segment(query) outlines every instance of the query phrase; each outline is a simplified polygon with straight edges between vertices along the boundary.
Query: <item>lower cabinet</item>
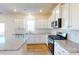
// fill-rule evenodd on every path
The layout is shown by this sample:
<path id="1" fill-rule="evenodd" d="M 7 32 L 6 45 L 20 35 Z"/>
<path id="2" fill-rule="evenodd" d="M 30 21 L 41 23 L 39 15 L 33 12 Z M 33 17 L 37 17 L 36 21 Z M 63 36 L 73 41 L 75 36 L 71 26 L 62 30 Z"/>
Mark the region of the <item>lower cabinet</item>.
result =
<path id="1" fill-rule="evenodd" d="M 32 34 L 24 36 L 26 37 L 27 44 L 35 44 L 46 43 L 47 45 L 48 42 L 47 35 L 37 35 L 39 34 L 35 35 L 37 34 L 31 35 Z"/>

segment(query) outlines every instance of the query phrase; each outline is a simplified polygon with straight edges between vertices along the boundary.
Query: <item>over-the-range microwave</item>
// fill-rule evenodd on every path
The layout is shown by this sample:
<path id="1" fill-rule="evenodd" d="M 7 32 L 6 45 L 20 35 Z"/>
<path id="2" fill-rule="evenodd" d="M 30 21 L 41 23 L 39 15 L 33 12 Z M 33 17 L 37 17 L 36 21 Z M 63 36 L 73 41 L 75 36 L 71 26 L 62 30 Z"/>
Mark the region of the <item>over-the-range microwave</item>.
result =
<path id="1" fill-rule="evenodd" d="M 57 20 L 51 22 L 51 27 L 53 27 L 55 29 L 63 27 L 62 26 L 62 18 L 58 18 Z"/>

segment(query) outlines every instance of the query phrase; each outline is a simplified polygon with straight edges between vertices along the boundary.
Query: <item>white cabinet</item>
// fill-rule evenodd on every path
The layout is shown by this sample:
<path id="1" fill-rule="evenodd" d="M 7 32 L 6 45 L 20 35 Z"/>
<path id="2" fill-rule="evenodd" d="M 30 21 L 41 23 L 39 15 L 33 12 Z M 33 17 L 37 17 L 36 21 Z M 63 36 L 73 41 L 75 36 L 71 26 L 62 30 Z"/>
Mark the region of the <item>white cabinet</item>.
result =
<path id="1" fill-rule="evenodd" d="M 77 30 L 79 30 L 79 3 L 71 3 L 70 6 L 70 13 L 71 25 L 70 29 Z"/>
<path id="2" fill-rule="evenodd" d="M 55 14 L 56 18 L 54 19 L 58 20 L 58 18 L 61 18 L 61 5 L 63 4 L 58 4 L 55 9 Z"/>
<path id="3" fill-rule="evenodd" d="M 54 9 L 52 12 L 52 14 L 50 18 L 50 23 L 53 21 L 57 20 L 58 18 L 62 18 L 62 28 L 60 29 L 66 29 L 79 30 L 79 3 L 66 3 L 62 4 L 58 4 Z"/>
<path id="4" fill-rule="evenodd" d="M 49 18 L 49 25 L 51 29 L 51 22 L 54 21 L 58 20 L 58 18 L 61 18 L 61 4 L 58 4 L 52 11 L 52 13 L 50 17 Z"/>
<path id="5" fill-rule="evenodd" d="M 35 28 L 48 28 L 48 21 L 50 20 L 46 19 L 42 19 L 41 16 L 39 20 L 38 17 L 36 21 L 35 19 Z"/>
<path id="6" fill-rule="evenodd" d="M 69 29 L 71 26 L 71 22 L 70 15 L 71 17 L 70 12 L 70 4 L 68 3 L 66 3 L 62 4 L 58 4 L 54 9 L 52 13 L 54 15 L 49 18 L 53 21 L 58 20 L 58 18 L 62 18 L 62 28 L 60 29 Z"/>
<path id="7" fill-rule="evenodd" d="M 51 17 L 49 17 L 48 21 L 49 19 L 48 23 L 48 27 L 51 28 L 52 28 L 51 25 Z"/>
<path id="8" fill-rule="evenodd" d="M 70 26 L 70 14 L 69 14 L 70 12 L 69 8 L 70 10 L 70 8 L 68 3 L 64 3 L 66 4 L 62 4 L 61 8 L 62 10 L 62 29 L 68 29 Z"/>
<path id="9" fill-rule="evenodd" d="M 62 28 L 65 29 L 78 30 L 79 30 L 79 4 L 77 3 L 78 4 L 74 3 L 70 3 L 72 4 L 66 3 L 62 5 L 62 18 L 63 22 L 62 20 L 63 24 L 62 22 Z"/>
<path id="10" fill-rule="evenodd" d="M 54 8 L 53 13 L 53 21 L 56 20 L 58 20 L 58 18 L 61 18 L 61 4 L 59 4 Z"/>
<path id="11" fill-rule="evenodd" d="M 37 34 L 38 35 L 35 34 L 31 34 L 33 35 L 30 34 L 25 36 L 27 37 L 26 38 L 27 44 L 33 44 L 46 43 L 47 45 L 48 41 L 47 35 L 43 35 Z"/>

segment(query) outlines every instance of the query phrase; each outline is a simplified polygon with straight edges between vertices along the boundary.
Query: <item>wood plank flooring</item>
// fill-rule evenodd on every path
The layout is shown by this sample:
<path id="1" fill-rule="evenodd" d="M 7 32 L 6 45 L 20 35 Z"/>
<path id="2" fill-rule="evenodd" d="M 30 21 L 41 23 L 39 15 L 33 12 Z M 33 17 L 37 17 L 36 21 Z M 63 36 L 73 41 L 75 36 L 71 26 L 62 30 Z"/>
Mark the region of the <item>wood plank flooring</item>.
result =
<path id="1" fill-rule="evenodd" d="M 46 44 L 27 44 L 27 51 L 29 54 L 36 55 L 51 55 L 51 53 L 48 48 Z"/>
<path id="2" fill-rule="evenodd" d="M 52 55 L 48 48 L 46 44 L 25 44 L 23 45 L 25 46 L 21 47 L 22 48 L 16 51 L 0 51 L 0 55 Z"/>

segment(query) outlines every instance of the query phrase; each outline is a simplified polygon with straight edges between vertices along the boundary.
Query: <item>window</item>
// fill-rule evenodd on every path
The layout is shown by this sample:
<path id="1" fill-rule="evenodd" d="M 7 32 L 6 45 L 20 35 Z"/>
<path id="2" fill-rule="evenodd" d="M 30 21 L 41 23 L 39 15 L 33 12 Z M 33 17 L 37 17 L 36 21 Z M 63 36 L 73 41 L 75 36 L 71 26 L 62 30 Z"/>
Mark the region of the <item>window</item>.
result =
<path id="1" fill-rule="evenodd" d="M 0 44 L 5 44 L 5 40 L 6 41 L 4 36 L 1 36 L 0 39 Z"/>
<path id="2" fill-rule="evenodd" d="M 4 37 L 5 33 L 5 24 L 4 23 L 0 23 L 0 44 L 4 44 L 5 42 L 5 35 Z"/>
<path id="3" fill-rule="evenodd" d="M 0 34 L 1 36 L 5 34 L 5 24 L 4 23 L 0 23 Z"/>
<path id="4" fill-rule="evenodd" d="M 35 21 L 33 20 L 28 20 L 27 22 L 28 32 L 31 32 L 35 30 Z"/>

